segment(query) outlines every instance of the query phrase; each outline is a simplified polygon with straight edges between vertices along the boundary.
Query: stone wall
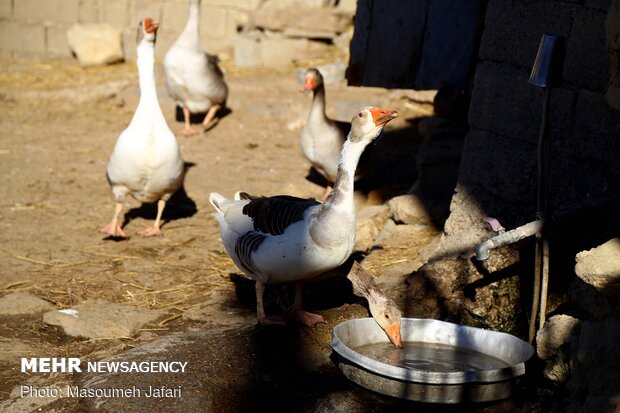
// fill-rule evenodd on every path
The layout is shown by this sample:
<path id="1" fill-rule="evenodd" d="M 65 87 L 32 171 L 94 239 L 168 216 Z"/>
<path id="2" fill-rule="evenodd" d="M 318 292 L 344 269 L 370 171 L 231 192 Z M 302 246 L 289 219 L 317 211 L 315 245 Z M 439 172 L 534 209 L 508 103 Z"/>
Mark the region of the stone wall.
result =
<path id="1" fill-rule="evenodd" d="M 18 57 L 59 57 L 71 55 L 67 40 L 66 32 L 74 23 L 92 23 L 107 22 L 119 29 L 123 34 L 126 58 L 135 57 L 135 44 L 137 23 L 143 18 L 149 16 L 160 21 L 157 48 L 163 51 L 168 49 L 183 29 L 187 18 L 188 0 L 0 0 L 0 54 Z M 212 52 L 221 52 L 232 48 L 236 34 L 237 24 L 247 19 L 247 13 L 257 8 L 261 0 L 203 0 L 201 13 L 201 35 L 203 47 Z"/>
<path id="2" fill-rule="evenodd" d="M 553 213 L 545 230 L 550 246 L 550 268 L 548 321 L 538 335 L 538 355 L 547 361 L 544 376 L 558 386 L 552 412 L 619 412 L 617 347 L 619 335 L 617 265 L 613 269 L 616 284 L 599 287 L 597 283 L 588 284 L 599 272 L 579 267 L 585 253 L 577 256 L 578 265 L 575 271 L 575 254 L 602 244 L 620 232 L 617 203 L 567 215 L 567 206 L 590 205 L 620 194 L 620 114 L 617 97 L 620 74 L 618 57 L 620 48 L 620 6 L 618 0 L 545 0 L 539 1 L 507 0 L 488 0 L 468 118 L 470 130 L 465 140 L 458 181 L 437 258 L 463 253 L 470 254 L 478 243 L 494 235 L 483 217 L 495 217 L 509 230 L 535 219 L 537 204 L 537 146 L 542 110 L 543 91 L 527 84 L 541 37 L 546 32 L 562 34 L 568 38 L 561 87 L 552 90 L 550 109 L 550 157 L 549 210 Z M 491 252 L 491 259 L 498 260 L 517 251 L 523 264 L 519 270 L 523 308 L 520 319 L 529 318 L 529 290 L 533 282 L 533 244 L 532 240 Z M 437 261 L 422 268 L 421 274 L 449 276 L 460 269 L 457 264 L 470 261 L 459 257 Z M 491 270 L 485 277 L 492 281 L 506 265 L 496 266 L 490 260 Z M 611 262 L 618 262 L 618 242 L 616 238 Z M 488 304 L 487 311 L 498 307 Z"/>
<path id="3" fill-rule="evenodd" d="M 571 304 L 549 319 L 538 333 L 536 340 L 538 356 L 545 361 L 544 376 L 555 384 L 566 388 L 563 398 L 556 398 L 550 411 L 583 413 L 616 412 L 620 411 L 620 383 L 617 378 L 620 367 L 620 359 L 617 355 L 620 336 L 620 238 L 615 238 L 591 250 L 583 251 L 576 255 L 575 271 L 578 276 L 572 281 L 569 291 Z"/>
<path id="4" fill-rule="evenodd" d="M 617 4 L 609 0 L 542 1 L 489 0 L 485 19 L 469 114 L 470 133 L 466 137 L 456 193 L 452 201 L 451 214 L 446 224 L 443 251 L 471 251 L 474 245 L 490 235 L 482 218 L 486 216 L 497 217 L 508 230 L 535 219 L 537 192 L 537 143 L 542 111 L 542 90 L 527 84 L 542 34 L 549 31 L 567 36 L 567 49 L 564 65 L 562 87 L 552 91 L 550 115 L 551 141 L 549 204 L 551 212 L 587 199 L 593 200 L 620 192 L 620 170 L 617 166 L 620 152 L 620 111 L 611 108 L 605 97 L 608 87 L 616 84 L 609 74 L 617 65 L 611 53 L 618 45 L 617 24 L 611 24 L 617 14 Z M 581 249 L 593 247 L 582 244 Z"/>

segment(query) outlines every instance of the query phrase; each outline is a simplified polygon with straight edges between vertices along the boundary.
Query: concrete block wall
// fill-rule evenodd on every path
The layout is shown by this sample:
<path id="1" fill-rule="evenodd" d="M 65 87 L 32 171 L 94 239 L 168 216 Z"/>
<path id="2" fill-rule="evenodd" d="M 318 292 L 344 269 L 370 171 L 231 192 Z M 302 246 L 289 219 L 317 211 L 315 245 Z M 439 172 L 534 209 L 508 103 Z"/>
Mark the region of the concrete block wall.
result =
<path id="1" fill-rule="evenodd" d="M 188 0 L 0 0 L 0 55 L 20 57 L 47 57 L 70 56 L 71 52 L 67 44 L 66 33 L 71 25 L 77 23 L 92 23 L 107 22 L 122 31 L 126 58 L 131 59 L 135 58 L 135 46 L 137 23 L 143 18 L 149 16 L 159 20 L 160 26 L 157 48 L 160 59 L 183 29 L 187 18 Z M 215 53 L 232 50 L 238 22 L 247 18 L 247 14 L 259 6 L 260 0 L 203 0 L 201 14 L 201 34 L 202 44 L 205 49 Z"/>
<path id="2" fill-rule="evenodd" d="M 607 105 L 605 94 L 610 83 L 609 60 L 605 22 L 612 0 L 563 1 L 559 0 L 489 0 L 473 88 L 469 115 L 470 131 L 466 138 L 457 188 L 451 207 L 452 213 L 446 224 L 446 232 L 456 238 L 473 229 L 461 226 L 462 218 L 474 210 L 482 211 L 483 215 L 497 217 L 508 229 L 531 221 L 535 217 L 537 193 L 537 143 L 542 111 L 542 90 L 527 83 L 543 32 L 561 33 L 567 37 L 567 48 L 561 87 L 553 90 L 550 108 L 551 144 L 549 203 L 552 211 L 568 204 L 620 192 L 620 170 L 617 166 L 620 152 L 620 112 Z M 482 228 L 487 225 L 483 222 L 474 222 Z"/>

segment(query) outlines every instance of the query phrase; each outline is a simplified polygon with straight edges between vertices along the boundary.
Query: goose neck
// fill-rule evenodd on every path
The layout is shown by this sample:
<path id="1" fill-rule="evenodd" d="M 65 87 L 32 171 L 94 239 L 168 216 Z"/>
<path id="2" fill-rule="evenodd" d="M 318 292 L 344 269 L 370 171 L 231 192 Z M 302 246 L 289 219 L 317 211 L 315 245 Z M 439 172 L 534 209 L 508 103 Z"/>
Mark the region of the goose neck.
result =
<path id="1" fill-rule="evenodd" d="M 327 208 L 335 206 L 341 206 L 341 208 L 353 209 L 354 205 L 353 200 L 355 171 L 362 153 L 367 145 L 365 141 L 354 141 L 347 139 L 344 144 L 341 153 L 338 169 L 337 178 L 332 191 L 325 202 L 323 207 Z"/>
<path id="2" fill-rule="evenodd" d="M 199 31 L 200 23 L 200 0 L 190 0 L 189 4 L 189 8 L 188 19 L 184 30 L 178 40 L 186 43 L 197 44 L 199 47 L 200 41 Z"/>
<path id="3" fill-rule="evenodd" d="M 316 244 L 323 248 L 342 252 L 342 262 L 348 257 L 355 241 L 355 211 L 353 191 L 355 169 L 366 144 L 362 141 L 351 142 L 349 138 L 344 144 L 341 155 L 337 178 L 332 191 L 325 202 L 316 213 L 310 227 L 310 236 Z"/>
<path id="4" fill-rule="evenodd" d="M 326 106 L 325 89 L 323 85 L 319 85 L 313 92 L 313 99 L 309 116 L 309 119 L 322 119 L 326 118 Z"/>
<path id="5" fill-rule="evenodd" d="M 140 92 L 141 94 L 138 108 L 155 106 L 159 108 L 158 98 L 157 98 L 155 77 L 154 68 L 155 61 L 154 54 L 154 42 L 142 41 L 137 50 L 137 61 Z"/>

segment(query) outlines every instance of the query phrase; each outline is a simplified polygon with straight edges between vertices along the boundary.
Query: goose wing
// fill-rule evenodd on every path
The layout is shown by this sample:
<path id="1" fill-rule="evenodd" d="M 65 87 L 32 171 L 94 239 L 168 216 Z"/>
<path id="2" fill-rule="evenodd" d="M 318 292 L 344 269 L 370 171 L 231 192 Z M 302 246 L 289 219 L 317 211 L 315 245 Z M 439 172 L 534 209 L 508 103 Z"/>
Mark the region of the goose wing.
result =
<path id="1" fill-rule="evenodd" d="M 288 226 L 299 221 L 303 220 L 307 209 L 321 204 L 313 199 L 304 199 L 291 196 L 283 195 L 268 197 L 258 197 L 250 195 L 246 193 L 240 193 L 240 197 L 250 201 L 243 208 L 243 214 L 249 217 L 252 221 L 254 230 L 267 234 L 274 235 L 279 235 L 283 233 Z"/>

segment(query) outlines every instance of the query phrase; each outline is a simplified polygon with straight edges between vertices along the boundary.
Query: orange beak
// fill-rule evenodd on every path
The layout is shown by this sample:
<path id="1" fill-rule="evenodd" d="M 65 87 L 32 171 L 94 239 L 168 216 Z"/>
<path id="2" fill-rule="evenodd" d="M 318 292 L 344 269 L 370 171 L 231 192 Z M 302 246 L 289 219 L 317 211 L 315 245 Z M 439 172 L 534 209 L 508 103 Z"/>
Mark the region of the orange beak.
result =
<path id="1" fill-rule="evenodd" d="M 150 34 L 156 32 L 158 28 L 159 24 L 159 23 L 151 18 L 145 18 L 143 24 L 145 32 Z"/>
<path id="2" fill-rule="evenodd" d="M 376 126 L 381 126 L 386 124 L 390 121 L 398 116 L 398 112 L 386 109 L 378 108 L 371 108 L 370 111 L 373 117 L 373 121 L 374 121 Z"/>
<path id="3" fill-rule="evenodd" d="M 402 344 L 400 330 L 400 324 L 398 323 L 394 323 L 388 327 L 386 331 L 387 334 L 391 342 L 398 348 L 402 348 Z"/>
<path id="4" fill-rule="evenodd" d="M 315 76 L 310 75 L 305 78 L 304 92 L 308 93 L 313 90 L 316 86 L 316 81 L 314 77 Z"/>

